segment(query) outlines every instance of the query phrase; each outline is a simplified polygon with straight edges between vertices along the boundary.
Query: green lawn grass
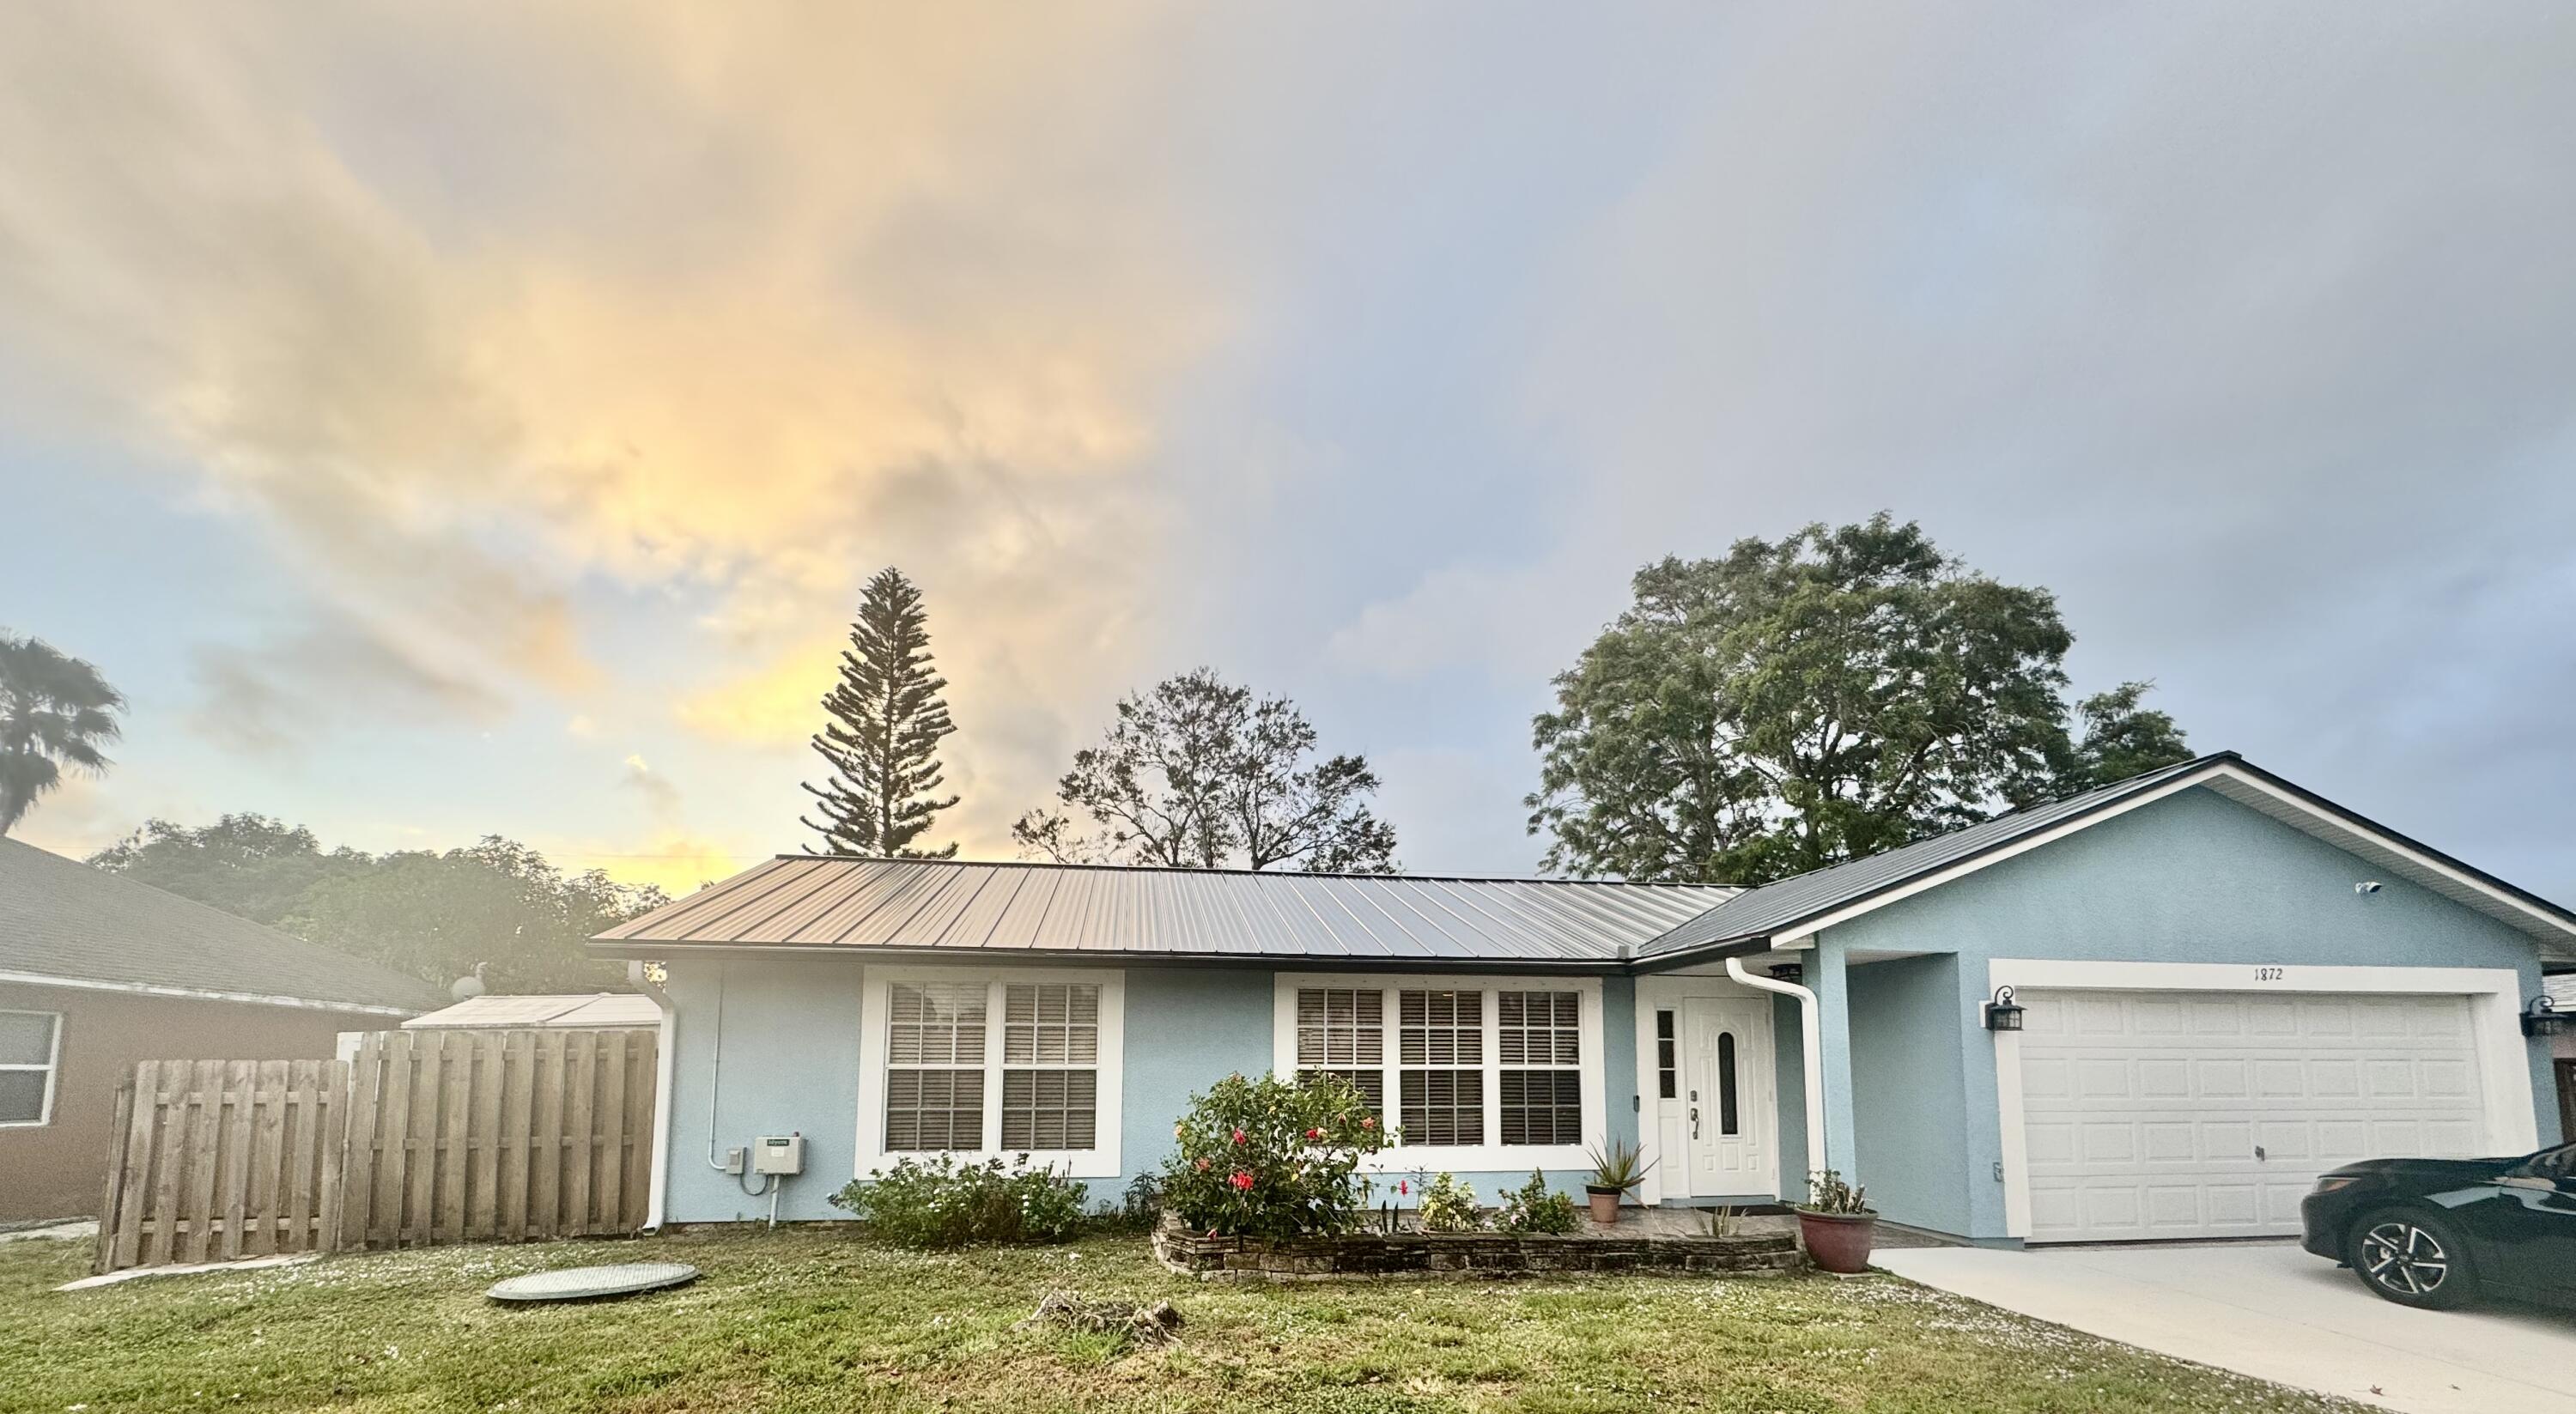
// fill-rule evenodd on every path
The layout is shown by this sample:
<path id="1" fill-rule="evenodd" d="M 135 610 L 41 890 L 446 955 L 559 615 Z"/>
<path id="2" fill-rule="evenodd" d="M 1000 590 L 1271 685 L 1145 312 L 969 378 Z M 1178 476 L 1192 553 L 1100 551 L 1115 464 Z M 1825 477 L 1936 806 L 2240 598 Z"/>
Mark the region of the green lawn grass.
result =
<path id="1" fill-rule="evenodd" d="M 378 1410 L 383 1411 L 1251 1410 L 1818 1411 L 2352 1410 L 2359 1407 L 2165 1359 L 1885 1278 L 1714 1279 L 1672 1276 L 1257 1286 L 1205 1285 L 1162 1271 L 1137 1239 L 1098 1239 L 1070 1247 L 918 1254 L 877 1246 L 838 1229 L 349 1255 L 295 1268 L 146 1280 L 70 1294 L 49 1289 L 84 1272 L 85 1245 L 39 1240 L 0 1245 L 0 1411 Z M 502 1310 L 480 1295 L 497 1278 L 543 1268 L 623 1260 L 690 1261 L 705 1273 L 694 1287 L 617 1302 Z M 1112 1338 L 1013 1330 L 1046 1291 L 1067 1286 L 1094 1297 L 1171 1298 L 1187 1319 L 1177 1346 L 1131 1351 Z"/>

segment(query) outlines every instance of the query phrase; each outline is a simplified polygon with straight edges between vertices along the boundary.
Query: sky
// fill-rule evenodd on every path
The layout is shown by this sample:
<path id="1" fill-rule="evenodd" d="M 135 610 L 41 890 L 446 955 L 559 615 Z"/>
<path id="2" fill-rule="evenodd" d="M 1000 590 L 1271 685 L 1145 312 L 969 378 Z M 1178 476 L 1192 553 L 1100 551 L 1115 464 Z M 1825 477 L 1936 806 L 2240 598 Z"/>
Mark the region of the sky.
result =
<path id="1" fill-rule="evenodd" d="M 2227 749 L 2538 892 L 2576 904 L 2576 6 L 2211 5 L 482 5 L 17 5 L 0 11 L 0 619 L 99 664 L 132 703 L 113 771 L 49 796 L 18 834 L 83 853 L 141 824 L 258 810 L 371 851 L 517 837 L 565 864 L 683 889 L 802 844 L 809 736 L 861 583 L 891 563 L 921 584 L 952 711 L 949 830 L 970 856 L 1013 857 L 1007 834 L 1129 692 L 1199 664 L 1302 704 L 1329 748 L 1368 756 L 1408 869 L 1532 873 L 1530 718 L 1648 561 L 1892 510 L 1980 571 L 2060 596 L 2079 692 L 2146 677 L 2201 750 Z"/>

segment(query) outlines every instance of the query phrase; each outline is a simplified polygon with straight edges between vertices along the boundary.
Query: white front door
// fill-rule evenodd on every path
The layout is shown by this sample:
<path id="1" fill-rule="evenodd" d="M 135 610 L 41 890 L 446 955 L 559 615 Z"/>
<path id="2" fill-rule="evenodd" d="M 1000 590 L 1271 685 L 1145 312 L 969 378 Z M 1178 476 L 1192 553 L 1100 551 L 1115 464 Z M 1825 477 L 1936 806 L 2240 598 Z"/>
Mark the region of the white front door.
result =
<path id="1" fill-rule="evenodd" d="M 1689 1194 L 1704 1197 L 1770 1195 L 1778 1191 L 1773 1141 L 1775 1099 L 1772 1082 L 1770 1017 L 1767 1000 L 1688 998 L 1681 1003 L 1682 1061 L 1681 1128 Z"/>

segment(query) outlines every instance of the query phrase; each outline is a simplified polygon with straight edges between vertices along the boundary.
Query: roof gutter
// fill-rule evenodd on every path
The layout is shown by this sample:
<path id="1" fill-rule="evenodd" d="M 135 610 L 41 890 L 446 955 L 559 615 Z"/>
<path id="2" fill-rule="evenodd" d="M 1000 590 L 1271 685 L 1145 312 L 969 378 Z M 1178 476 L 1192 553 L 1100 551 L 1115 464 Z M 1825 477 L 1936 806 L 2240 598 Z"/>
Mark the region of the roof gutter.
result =
<path id="1" fill-rule="evenodd" d="M 0 973 L 0 984 L 8 984 L 112 992 L 156 997 L 375 1015 L 404 1018 L 420 1015 L 435 1008 L 397 1006 L 139 983 L 109 981 L 10 971 Z"/>

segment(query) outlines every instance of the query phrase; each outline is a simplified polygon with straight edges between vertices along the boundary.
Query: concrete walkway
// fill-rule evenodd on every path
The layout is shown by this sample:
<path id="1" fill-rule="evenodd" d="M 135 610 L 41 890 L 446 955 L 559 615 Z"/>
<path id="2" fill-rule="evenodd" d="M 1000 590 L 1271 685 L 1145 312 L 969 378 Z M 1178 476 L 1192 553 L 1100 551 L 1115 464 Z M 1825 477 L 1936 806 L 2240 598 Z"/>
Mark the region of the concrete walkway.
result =
<path id="1" fill-rule="evenodd" d="M 1881 1252 L 1873 1259 L 1881 1268 L 1922 1284 L 2111 1339 L 2267 1380 L 2420 1414 L 2576 1414 L 2576 1315 L 2506 1305 L 2435 1313 L 2401 1307 L 2372 1296 L 2351 1273 L 2285 1242 L 2040 1249 L 2023 1253 L 1972 1248 L 1927 1248 Z"/>

